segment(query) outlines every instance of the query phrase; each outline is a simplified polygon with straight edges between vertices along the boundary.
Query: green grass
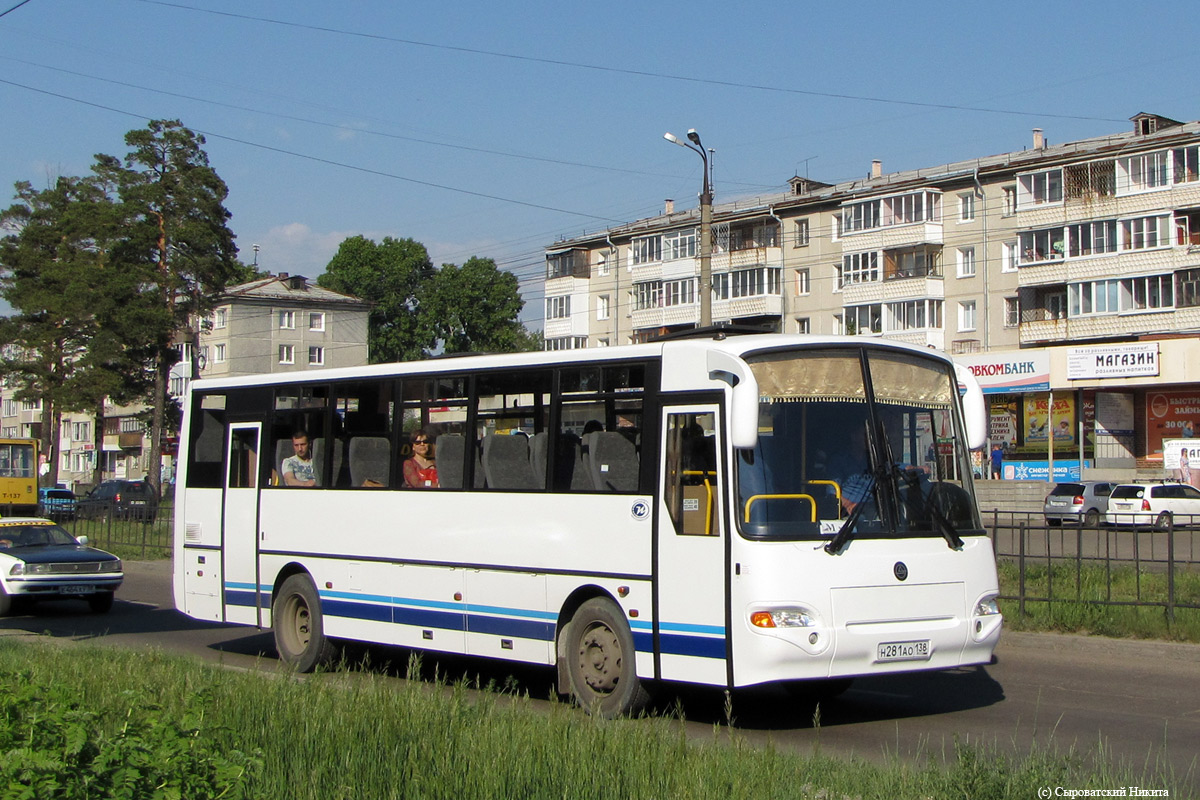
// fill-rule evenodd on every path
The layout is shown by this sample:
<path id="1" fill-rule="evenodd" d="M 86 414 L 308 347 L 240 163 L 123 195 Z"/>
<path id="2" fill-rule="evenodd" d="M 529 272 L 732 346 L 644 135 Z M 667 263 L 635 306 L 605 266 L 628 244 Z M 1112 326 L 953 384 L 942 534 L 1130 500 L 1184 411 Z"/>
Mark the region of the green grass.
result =
<path id="1" fill-rule="evenodd" d="M 189 794 L 89 794 L 114 797 L 275 797 L 298 799 L 379 798 L 632 798 L 823 798 L 1031 798 L 1041 786 L 1100 789 L 1132 785 L 1169 788 L 1171 797 L 1185 797 L 1190 788 L 1160 770 L 1133 770 L 1109 764 L 1104 751 L 1058 753 L 1043 744 L 1016 758 L 988 746 L 958 742 L 950 753 L 932 755 L 926 762 L 877 764 L 813 754 L 801 756 L 749 744 L 733 728 L 714 726 L 709 739 L 697 743 L 677 720 L 668 718 L 599 721 L 566 704 L 532 704 L 527 698 L 500 691 L 472 692 L 464 684 L 391 680 L 363 669 L 305 678 L 230 671 L 163 654 L 0 639 L 0 686 L 23 686 L 24 708 L 40 707 L 41 723 L 85 710 L 90 714 L 70 742 L 75 750 L 95 752 L 102 769 L 127 758 L 128 785 L 152 785 L 164 771 L 170 779 L 173 758 L 197 765 L 196 788 Z M 62 742 L 50 738 L 45 764 L 66 765 Z M 9 787 L 0 797 L 22 796 L 9 769 Z M 39 692 L 53 699 L 53 708 L 29 700 Z M 129 744 L 130 720 L 141 747 Z M 149 734 L 167 732 L 163 748 Z M 9 709 L 8 731 L 19 729 Z M 148 748 L 159 758 L 136 757 Z"/>
<path id="2" fill-rule="evenodd" d="M 1084 565 L 1078 568 L 1073 561 L 1059 561 L 1049 568 L 1045 563 L 1027 564 L 1025 575 L 1025 616 L 1020 616 L 1018 599 L 1001 600 L 1006 627 L 1013 630 L 1055 631 L 1119 637 L 1147 638 L 1200 643 L 1200 609 L 1175 607 L 1173 620 L 1167 615 L 1168 577 L 1164 571 L 1124 566 L 1107 570 L 1102 566 Z M 1200 573 L 1177 570 L 1175 577 L 1175 604 L 1200 605 Z M 1017 598 L 1020 593 L 1020 573 L 1016 562 L 1002 559 L 998 564 L 1002 597 Z M 1137 601 L 1160 604 L 1147 606 L 1120 605 Z"/>

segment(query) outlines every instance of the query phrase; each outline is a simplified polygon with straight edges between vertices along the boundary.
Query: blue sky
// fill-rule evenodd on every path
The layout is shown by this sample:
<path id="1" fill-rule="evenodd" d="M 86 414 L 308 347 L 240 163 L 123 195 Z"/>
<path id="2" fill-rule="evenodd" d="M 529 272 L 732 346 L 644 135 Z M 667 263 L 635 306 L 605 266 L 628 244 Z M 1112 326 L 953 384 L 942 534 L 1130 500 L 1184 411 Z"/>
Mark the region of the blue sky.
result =
<path id="1" fill-rule="evenodd" d="M 543 248 L 558 239 L 657 214 L 669 197 L 682 209 L 696 204 L 702 161 L 661 138 L 695 127 L 714 153 L 716 202 L 782 190 L 794 173 L 831 183 L 861 177 L 880 158 L 886 173 L 1029 147 L 1034 126 L 1055 143 L 1125 130 L 1131 115 L 1144 110 L 1181 120 L 1199 119 L 1200 21 L 1193 4 L 1170 2 L 851 3 L 481 3 L 317 2 L 310 0 L 30 0 L 0 17 L 0 203 L 8 205 L 17 179 L 42 187 L 60 175 L 86 174 L 97 152 L 124 156 L 123 134 L 153 118 L 176 118 L 207 136 L 209 160 L 231 188 L 227 203 L 242 258 L 273 270 L 317 276 L 344 237 L 411 237 L 425 244 L 438 264 L 486 255 L 521 278 L 530 327 L 540 327 Z M 0 0 L 1 14 L 21 0 Z"/>

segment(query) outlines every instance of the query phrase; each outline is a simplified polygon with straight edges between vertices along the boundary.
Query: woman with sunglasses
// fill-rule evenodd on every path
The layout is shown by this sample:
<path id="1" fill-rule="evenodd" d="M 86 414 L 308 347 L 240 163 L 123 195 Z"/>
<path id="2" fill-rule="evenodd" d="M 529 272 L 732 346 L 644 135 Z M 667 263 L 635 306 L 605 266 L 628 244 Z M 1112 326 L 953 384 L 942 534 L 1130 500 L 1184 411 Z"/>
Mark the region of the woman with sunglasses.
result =
<path id="1" fill-rule="evenodd" d="M 403 469 L 404 487 L 409 488 L 438 488 L 437 468 L 432 453 L 432 435 L 425 429 L 421 429 L 414 434 L 412 440 L 413 456 L 403 462 Z"/>

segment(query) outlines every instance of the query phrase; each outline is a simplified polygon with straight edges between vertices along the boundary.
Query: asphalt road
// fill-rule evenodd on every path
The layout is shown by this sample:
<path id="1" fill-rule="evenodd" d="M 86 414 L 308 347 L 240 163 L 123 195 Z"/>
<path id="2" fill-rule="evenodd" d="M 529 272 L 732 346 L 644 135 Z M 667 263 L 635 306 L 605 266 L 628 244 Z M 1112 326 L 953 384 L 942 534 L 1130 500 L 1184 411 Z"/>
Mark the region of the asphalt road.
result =
<path id="1" fill-rule="evenodd" d="M 774 690 L 738 692 L 732 700 L 733 727 L 747 740 L 805 753 L 854 754 L 867 759 L 951 757 L 955 740 L 992 744 L 1016 755 L 1027 753 L 1032 745 L 1089 755 L 1102 746 L 1109 757 L 1138 765 L 1162 763 L 1200 795 L 1200 645 L 1194 645 L 1006 632 L 991 665 L 900 677 L 861 679 L 841 697 L 821 704 L 818 724 L 814 724 L 814 704 Z M 81 601 L 44 604 L 29 614 L 0 619 L 0 637 L 49 636 L 104 646 L 154 647 L 244 669 L 279 669 L 270 631 L 196 622 L 172 610 L 170 562 L 126 562 L 127 578 L 109 615 L 92 615 Z M 448 657 L 436 659 L 441 674 L 478 674 L 501 682 L 511 674 L 532 697 L 546 697 L 554 677 L 549 669 L 516 667 L 497 662 Z M 727 720 L 724 694 L 709 690 L 674 689 L 662 692 L 658 704 L 668 711 L 681 700 L 693 735 L 711 739 L 714 724 Z M 371 663 L 407 663 L 407 652 L 393 648 L 373 648 Z"/>

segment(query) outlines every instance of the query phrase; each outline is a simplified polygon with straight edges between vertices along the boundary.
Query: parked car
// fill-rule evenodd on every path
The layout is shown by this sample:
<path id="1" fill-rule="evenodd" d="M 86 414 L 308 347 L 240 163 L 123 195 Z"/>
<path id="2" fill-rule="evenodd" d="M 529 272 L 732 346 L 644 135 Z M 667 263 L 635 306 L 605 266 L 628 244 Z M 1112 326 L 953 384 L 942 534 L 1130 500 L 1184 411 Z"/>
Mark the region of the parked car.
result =
<path id="1" fill-rule="evenodd" d="M 31 517 L 11 518 L 0 519 L 0 616 L 10 613 L 14 600 L 36 601 L 75 598 L 87 600 L 93 612 L 104 613 L 111 609 L 115 592 L 123 580 L 122 562 L 117 556 L 87 545 L 87 536 L 77 539 L 51 520 Z"/>
<path id="2" fill-rule="evenodd" d="M 1116 484 L 1112 482 L 1098 481 L 1059 482 L 1044 500 L 1044 519 L 1049 526 L 1066 522 L 1079 523 L 1089 526 L 1096 526 L 1103 520 L 1109 505 L 1109 495 Z"/>
<path id="3" fill-rule="evenodd" d="M 77 516 L 90 519 L 99 518 L 133 519 L 153 522 L 157 513 L 158 500 L 151 485 L 143 481 L 121 480 L 107 480 L 97 486 L 77 503 Z"/>
<path id="4" fill-rule="evenodd" d="M 1132 526 L 1152 526 L 1165 530 L 1173 524 L 1181 526 L 1200 523 L 1200 491 L 1188 484 L 1166 481 L 1116 485 L 1110 496 L 1107 519 L 1111 525 Z"/>
<path id="5" fill-rule="evenodd" d="M 56 520 L 75 518 L 77 505 L 77 499 L 73 492 L 67 489 L 42 487 L 38 491 L 38 512 L 41 516 Z"/>

